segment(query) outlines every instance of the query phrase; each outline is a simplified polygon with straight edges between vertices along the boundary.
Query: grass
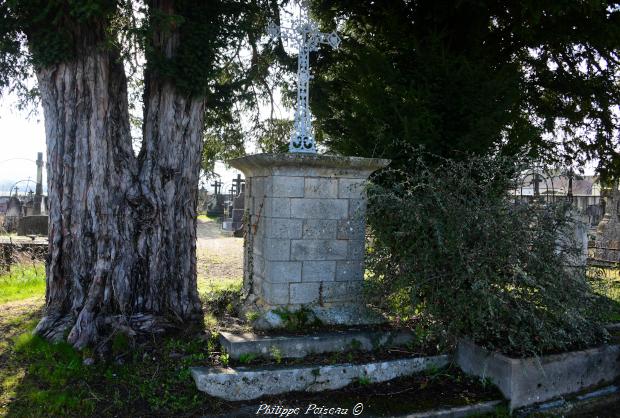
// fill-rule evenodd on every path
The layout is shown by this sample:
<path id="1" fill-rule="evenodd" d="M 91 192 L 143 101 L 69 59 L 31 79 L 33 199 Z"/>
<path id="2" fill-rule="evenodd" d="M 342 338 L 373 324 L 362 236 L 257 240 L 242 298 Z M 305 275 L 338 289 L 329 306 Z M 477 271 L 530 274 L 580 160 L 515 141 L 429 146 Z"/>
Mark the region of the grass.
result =
<path id="1" fill-rule="evenodd" d="M 172 416 L 190 413 L 200 415 L 219 410 L 222 403 L 197 391 L 189 373 L 189 367 L 199 365 L 221 365 L 224 360 L 215 339 L 216 335 L 208 339 L 200 327 L 182 331 L 179 335 L 145 342 L 137 343 L 123 334 L 114 335 L 105 359 L 98 358 L 94 366 L 83 365 L 84 358 L 93 356 L 92 350 L 77 351 L 64 342 L 51 343 L 31 334 L 41 315 L 42 301 L 36 299 L 24 300 L 36 296 L 43 296 L 45 289 L 44 269 L 42 265 L 27 266 L 17 265 L 0 277 L 0 307 L 11 300 L 10 309 L 4 309 L 0 319 L 0 417 L 61 416 Z M 229 304 L 232 297 L 238 297 L 241 287 L 241 279 L 229 280 L 199 280 L 202 299 L 211 304 Z M 211 329 L 218 325 L 213 313 L 205 315 L 204 326 Z"/>
<path id="2" fill-rule="evenodd" d="M 80 352 L 63 342 L 50 343 L 31 333 L 33 323 L 25 322 L 19 331 L 26 331 L 12 338 L 8 356 L 8 363 L 0 372 L 0 416 L 22 417 L 41 416 L 142 416 L 154 414 L 158 416 L 172 416 L 192 412 L 204 413 L 218 408 L 219 401 L 208 398 L 197 391 L 191 378 L 188 367 L 208 363 L 217 364 L 219 355 L 215 341 L 197 338 L 197 334 L 164 339 L 151 346 L 134 345 L 128 337 L 115 338 L 111 345 L 110 357 L 105 361 L 97 361 L 95 365 L 87 366 L 83 363 L 84 358 L 92 354 L 87 350 Z"/>
<path id="3" fill-rule="evenodd" d="M 205 327 L 208 329 L 214 329 L 217 323 L 214 316 L 230 315 L 234 315 L 238 313 L 238 303 L 241 298 L 242 282 L 241 278 L 228 279 L 224 278 L 218 279 L 210 279 L 198 278 L 198 290 L 205 312 L 209 313 L 205 317 Z"/>
<path id="4" fill-rule="evenodd" d="M 0 274 L 0 305 L 9 301 L 21 300 L 44 295 L 45 291 L 45 269 L 43 264 L 39 263 L 31 265 L 13 265 L 10 271 Z"/>
<path id="5" fill-rule="evenodd" d="M 22 310 L 13 309 L 0 315 L 0 417 L 76 417 L 99 416 L 103 417 L 126 416 L 202 416 L 229 412 L 235 406 L 198 392 L 190 375 L 190 366 L 224 366 L 231 360 L 218 345 L 215 333 L 208 338 L 200 328 L 188 329 L 175 336 L 157 338 L 140 344 L 123 334 L 115 334 L 111 340 L 110 349 L 104 360 L 98 357 L 94 365 L 86 366 L 83 360 L 94 355 L 90 350 L 77 351 L 64 342 L 51 343 L 31 334 L 41 314 L 41 302 L 24 301 Z M 363 380 L 357 385 L 336 394 L 335 404 L 362 402 L 374 411 L 409 400 L 403 408 L 431 409 L 448 401 L 460 405 L 498 396 L 492 389 L 465 385 L 459 379 L 466 379 L 459 374 L 444 376 L 442 371 L 437 370 L 427 375 L 415 376 L 399 387 L 384 386 L 372 392 L 374 385 L 368 385 Z M 199 280 L 199 291 L 207 312 L 213 312 L 211 306 L 226 306 L 240 297 L 241 279 Z M 325 401 L 325 394 L 307 394 L 302 402 L 318 404 Z M 215 327 L 216 317 L 211 313 L 204 317 L 207 328 Z M 280 397 L 277 401 L 287 404 L 296 402 L 297 394 L 292 397 Z M 396 401 L 385 395 L 386 391 L 405 398 Z M 277 360 L 279 354 L 273 350 L 272 355 Z"/>
<path id="6" fill-rule="evenodd" d="M 211 279 L 199 278 L 197 283 L 198 291 L 201 296 L 205 298 L 212 294 L 220 294 L 230 292 L 240 292 L 242 285 L 242 278 L 235 278 L 229 279 L 225 278 L 215 279 Z"/>
<path id="7" fill-rule="evenodd" d="M 210 216 L 205 214 L 201 214 L 199 215 L 198 215 L 197 219 L 203 222 L 214 222 L 218 220 L 217 216 Z"/>
<path id="8" fill-rule="evenodd" d="M 35 417 L 138 416 L 155 416 L 202 415 L 219 411 L 224 403 L 198 392 L 190 375 L 189 367 L 198 365 L 213 366 L 222 365 L 223 358 L 214 334 L 208 338 L 199 325 L 181 331 L 176 335 L 138 342 L 119 332 L 112 337 L 105 358 L 95 356 L 90 348 L 79 352 L 65 342 L 51 343 L 31 333 L 41 316 L 42 300 L 32 299 L 6 305 L 0 318 L 0 417 Z M 3 294 L 16 298 L 24 298 L 25 292 L 6 291 L 17 284 L 41 281 L 41 277 L 30 272 L 29 268 L 19 267 L 11 272 L 10 279 L 4 278 Z M 218 299 L 218 292 L 230 293 L 241 286 L 233 281 L 201 283 L 205 297 Z M 211 314 L 205 316 L 205 325 L 215 326 L 215 317 Z M 84 360 L 91 357 L 97 358 L 94 365 L 85 365 Z M 43 271 L 40 267 L 32 271 Z M 28 294 L 37 294 L 34 290 Z"/>
<path id="9" fill-rule="evenodd" d="M 591 283 L 596 293 L 601 296 L 601 300 L 598 305 L 602 321 L 608 323 L 613 323 L 620 322 L 620 270 L 609 268 L 590 268 L 588 272 Z"/>

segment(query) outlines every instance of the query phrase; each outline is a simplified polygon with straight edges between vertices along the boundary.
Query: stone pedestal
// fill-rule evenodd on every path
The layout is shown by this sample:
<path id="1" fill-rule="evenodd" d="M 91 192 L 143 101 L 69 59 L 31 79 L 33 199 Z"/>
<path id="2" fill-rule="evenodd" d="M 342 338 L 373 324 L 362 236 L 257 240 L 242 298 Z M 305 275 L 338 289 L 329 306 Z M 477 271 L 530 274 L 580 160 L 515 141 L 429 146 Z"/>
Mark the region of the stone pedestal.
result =
<path id="1" fill-rule="evenodd" d="M 264 328 L 282 326 L 276 312 L 283 310 L 294 311 L 306 306 L 324 323 L 349 325 L 376 322 L 366 311 L 361 294 L 364 274 L 365 224 L 366 203 L 364 193 L 364 183 L 372 172 L 388 165 L 390 160 L 308 154 L 258 154 L 229 161 L 230 165 L 242 171 L 246 178 L 245 208 L 248 212 L 246 230 L 244 277 L 244 288 L 247 295 L 246 309 L 257 311 L 261 316 L 257 324 Z"/>

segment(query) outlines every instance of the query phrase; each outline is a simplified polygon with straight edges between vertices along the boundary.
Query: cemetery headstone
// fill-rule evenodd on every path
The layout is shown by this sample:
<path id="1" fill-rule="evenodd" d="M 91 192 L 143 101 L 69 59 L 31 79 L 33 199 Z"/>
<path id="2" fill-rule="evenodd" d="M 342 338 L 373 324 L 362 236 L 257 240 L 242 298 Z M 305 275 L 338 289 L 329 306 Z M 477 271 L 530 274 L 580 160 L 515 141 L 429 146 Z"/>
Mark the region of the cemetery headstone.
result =
<path id="1" fill-rule="evenodd" d="M 232 220 L 232 226 L 233 232 L 235 237 L 243 237 L 243 225 L 245 213 L 245 180 L 241 180 L 243 181 L 237 184 L 236 188 L 241 192 L 233 199 Z"/>
<path id="2" fill-rule="evenodd" d="M 228 163 L 245 174 L 244 206 L 245 210 L 244 273 L 244 309 L 254 328 L 268 329 L 285 327 L 288 313 L 302 311 L 306 320 L 316 319 L 324 324 L 357 325 L 383 322 L 383 317 L 373 312 L 365 305 L 363 296 L 366 201 L 363 187 L 371 173 L 389 164 L 389 160 L 325 155 L 317 155 L 308 104 L 310 75 L 309 52 L 316 51 L 322 42 L 337 48 L 340 42 L 337 33 L 319 33 L 317 24 L 308 17 L 307 2 L 301 0 L 299 18 L 293 21 L 294 27 L 286 28 L 270 23 L 269 33 L 295 42 L 298 46 L 298 98 L 294 129 L 291 135 L 288 154 L 258 154 L 235 159 Z M 198 388 L 212 395 L 231 400 L 253 399 L 268 394 L 278 394 L 290 391 L 335 389 L 347 385 L 362 373 L 373 382 L 384 381 L 447 363 L 447 355 L 429 359 L 412 358 L 405 361 L 374 363 L 354 367 L 349 364 L 342 365 L 331 375 L 327 369 L 313 366 L 284 366 L 270 371 L 248 370 L 248 375 L 232 368 L 193 368 L 191 372 Z M 319 332 L 295 340 L 290 336 L 274 337 L 270 345 L 281 353 L 278 345 L 304 347 L 309 352 L 317 353 L 330 352 L 335 346 L 339 353 L 348 349 L 333 340 L 334 336 Z M 250 353 L 261 353 L 261 336 L 243 334 L 240 338 Z M 240 339 L 231 334 L 219 336 L 225 346 L 237 345 Z M 354 338 L 352 329 L 341 332 L 344 338 Z M 389 370 L 398 370 L 398 374 L 385 373 Z M 322 379 L 328 384 L 322 386 L 318 379 Z"/>
<path id="3" fill-rule="evenodd" d="M 214 192 L 208 204 L 207 213 L 210 216 L 224 216 L 224 208 L 225 196 L 221 192 L 222 182 L 217 180 L 216 180 L 210 185 L 214 188 Z"/>
<path id="4" fill-rule="evenodd" d="M 274 313 L 283 310 L 310 307 L 318 319 L 327 324 L 357 324 L 377 321 L 363 306 L 362 287 L 364 273 L 365 213 L 364 183 L 372 172 L 387 165 L 388 160 L 318 155 L 311 124 L 312 118 L 309 106 L 309 87 L 311 78 L 310 51 L 317 51 L 322 43 L 337 49 L 342 41 L 336 32 L 327 33 L 319 31 L 317 23 L 310 19 L 307 2 L 301 1 L 298 15 L 292 27 L 278 26 L 272 20 L 267 28 L 270 36 L 291 41 L 298 46 L 297 103 L 294 124 L 289 143 L 289 154 L 265 154 L 243 157 L 228 162 L 245 174 L 247 188 L 245 194 L 248 223 L 246 232 L 244 284 L 247 310 L 257 310 L 262 317 L 254 325 L 266 328 L 282 325 Z"/>
<path id="5" fill-rule="evenodd" d="M 586 267 L 588 255 L 588 231 L 589 229 L 587 216 L 575 209 L 571 209 L 569 215 L 570 221 L 563 229 L 559 231 L 559 235 L 557 241 L 557 251 L 564 251 L 568 255 L 567 259 L 569 271 L 574 271 L 575 268 L 582 269 Z"/>
<path id="6" fill-rule="evenodd" d="M 19 218 L 21 218 L 22 214 L 22 204 L 18 197 L 16 192 L 16 195 L 10 197 L 7 204 L 7 208 L 4 219 L 4 223 L 3 228 L 8 232 L 15 232 L 17 228 Z"/>
<path id="7" fill-rule="evenodd" d="M 617 187 L 613 187 L 608 193 L 605 199 L 605 213 L 597 228 L 595 244 L 595 259 L 610 262 L 616 262 L 620 261 L 620 220 L 619 216 L 620 192 Z"/>

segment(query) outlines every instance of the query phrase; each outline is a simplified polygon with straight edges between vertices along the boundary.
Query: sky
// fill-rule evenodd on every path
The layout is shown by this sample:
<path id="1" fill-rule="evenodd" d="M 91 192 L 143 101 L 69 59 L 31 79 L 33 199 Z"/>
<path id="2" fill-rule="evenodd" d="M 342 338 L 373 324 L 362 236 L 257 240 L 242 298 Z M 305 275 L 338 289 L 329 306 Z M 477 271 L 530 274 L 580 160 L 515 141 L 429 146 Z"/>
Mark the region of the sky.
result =
<path id="1" fill-rule="evenodd" d="M 21 112 L 16 109 L 16 98 L 11 95 L 1 96 L 0 103 L 0 195 L 8 194 L 9 189 L 17 182 L 22 181 L 16 186 L 23 192 L 26 186 L 34 189 L 34 184 L 22 180 L 30 179 L 36 181 L 36 160 L 38 152 L 42 152 L 46 160 L 45 137 L 45 132 L 42 109 L 29 115 L 25 112 Z M 45 169 L 44 171 L 44 186 L 45 184 Z"/>
<path id="2" fill-rule="evenodd" d="M 8 194 L 9 189 L 18 181 L 30 179 L 36 179 L 36 162 L 37 152 L 43 152 L 46 160 L 45 137 L 45 132 L 43 120 L 43 112 L 40 107 L 29 116 L 26 112 L 21 112 L 16 109 L 17 97 L 10 95 L 0 95 L 0 196 Z M 220 179 L 223 183 L 223 190 L 227 191 L 232 183 L 233 178 L 242 173 L 226 165 L 222 162 L 217 162 L 215 168 L 215 172 L 220 175 Z M 274 116 L 278 118 L 293 118 L 293 110 L 283 107 L 279 91 L 274 91 L 275 110 Z M 284 12 L 282 18 L 283 24 L 290 25 L 290 20 L 299 12 L 289 7 Z M 262 103 L 259 109 L 262 119 L 270 116 L 270 107 Z M 258 152 L 254 144 L 248 143 L 245 151 L 250 154 Z M 211 182 L 202 181 L 201 185 L 212 191 Z M 293 54 L 294 46 L 286 44 L 286 49 Z M 44 194 L 46 189 L 46 174 L 44 169 Z M 24 182 L 18 184 L 22 193 L 21 186 L 29 184 Z M 30 184 L 34 189 L 34 184 Z"/>

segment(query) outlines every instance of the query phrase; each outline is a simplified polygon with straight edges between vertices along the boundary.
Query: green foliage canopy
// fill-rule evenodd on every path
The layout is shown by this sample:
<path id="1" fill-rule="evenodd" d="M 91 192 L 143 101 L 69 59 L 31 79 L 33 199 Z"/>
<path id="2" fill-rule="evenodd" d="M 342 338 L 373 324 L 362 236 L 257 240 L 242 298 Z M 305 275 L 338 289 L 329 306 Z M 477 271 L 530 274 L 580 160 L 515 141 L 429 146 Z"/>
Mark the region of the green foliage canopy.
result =
<path id="1" fill-rule="evenodd" d="M 617 152 L 620 96 L 619 70 L 620 30 L 620 2 L 596 0 L 513 1 L 487 0 L 436 1 L 432 0 L 326 0 L 313 2 L 313 9 L 325 28 L 332 28 L 336 20 L 343 40 L 341 51 L 320 53 L 316 60 L 312 104 L 322 141 L 333 150 L 350 155 L 390 157 L 397 165 L 407 159 L 405 144 L 425 145 L 428 150 L 436 154 L 461 158 L 463 151 L 480 154 L 500 150 L 508 154 L 524 153 L 550 161 L 568 163 L 599 158 L 601 172 L 620 171 L 620 156 Z"/>
<path id="2" fill-rule="evenodd" d="M 266 0 L 219 0 L 213 1 L 191 0 L 7 0 L 0 3 L 0 90 L 18 91 L 21 99 L 38 100 L 37 89 L 32 87 L 32 79 L 36 69 L 72 59 L 79 55 L 98 50 L 110 50 L 124 60 L 131 86 L 142 92 L 145 78 L 155 77 L 172 82 L 179 90 L 189 95 L 203 96 L 207 100 L 205 162 L 205 168 L 208 172 L 216 159 L 235 156 L 244 152 L 240 113 L 256 108 L 261 97 L 267 94 L 262 80 L 267 76 L 270 59 L 264 58 L 257 43 L 264 30 L 269 7 Z M 130 98 L 139 105 L 141 95 L 135 94 Z M 138 117 L 134 124 L 141 124 Z"/>
<path id="3" fill-rule="evenodd" d="M 463 150 L 480 154 L 499 150 L 511 154 L 524 152 L 550 161 L 569 163 L 599 158 L 601 174 L 620 172 L 620 159 L 615 149 L 618 141 L 620 2 L 613 0 L 507 1 L 491 0 L 434 1 L 428 0 L 313 0 L 311 9 L 327 31 L 336 23 L 344 41 L 339 52 L 322 51 L 314 57 L 315 75 L 311 104 L 317 120 L 317 137 L 332 150 L 343 154 L 392 157 L 397 165 L 406 159 L 402 144 L 425 145 L 430 152 L 445 156 L 459 156 Z M 268 16 L 275 17 L 291 0 L 144 1 L 136 0 L 6 0 L 0 4 L 0 86 L 16 90 L 29 99 L 36 98 L 37 91 L 24 82 L 37 65 L 50 65 L 92 47 L 117 47 L 128 62 L 137 50 L 145 56 L 148 70 L 168 78 L 188 93 L 205 95 L 208 101 L 206 167 L 220 156 L 231 157 L 243 152 L 242 113 L 255 115 L 259 100 L 270 97 L 272 87 L 265 82 L 277 62 L 279 70 L 295 71 L 295 57 L 287 55 L 280 40 L 261 45 Z M 174 57 L 168 57 L 156 48 L 153 31 L 176 27 L 184 41 Z M 264 130 L 268 150 L 273 139 L 274 125 Z M 173 4 L 172 13 L 160 13 L 161 8 Z M 255 133 L 261 123 L 251 115 Z"/>

